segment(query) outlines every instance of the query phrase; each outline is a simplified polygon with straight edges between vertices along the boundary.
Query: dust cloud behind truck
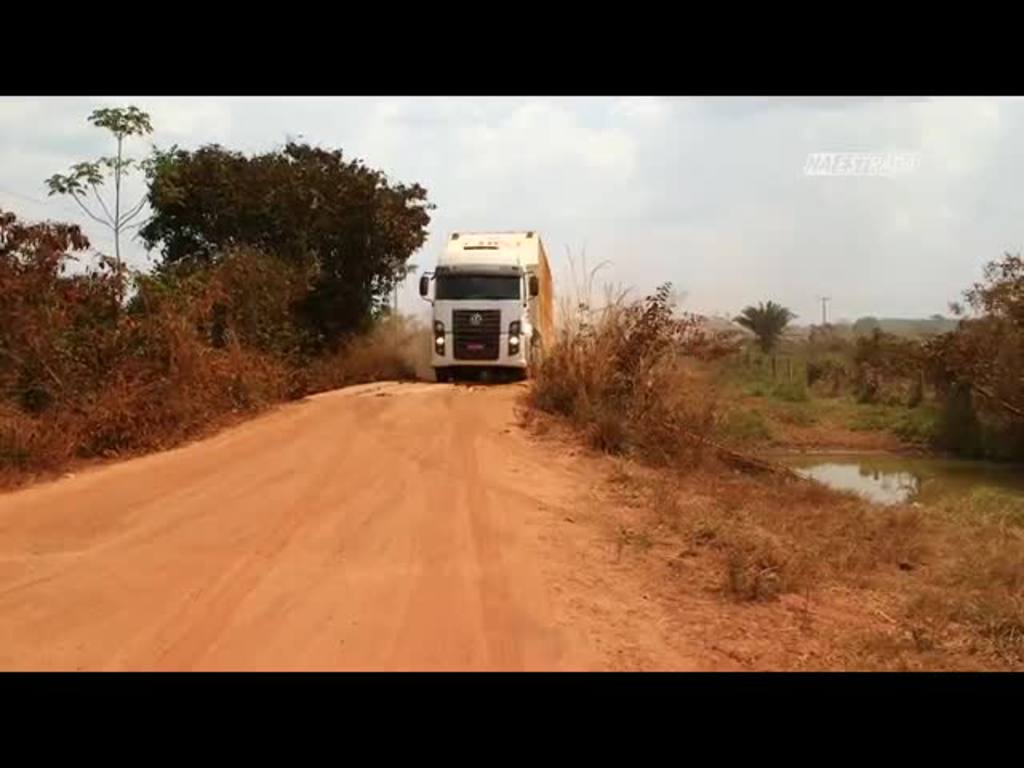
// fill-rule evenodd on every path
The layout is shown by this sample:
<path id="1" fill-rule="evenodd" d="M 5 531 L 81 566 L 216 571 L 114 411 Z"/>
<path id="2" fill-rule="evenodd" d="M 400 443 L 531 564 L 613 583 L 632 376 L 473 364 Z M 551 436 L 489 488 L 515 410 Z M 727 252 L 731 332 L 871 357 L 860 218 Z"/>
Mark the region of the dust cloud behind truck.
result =
<path id="1" fill-rule="evenodd" d="M 523 378 L 554 335 L 554 294 L 550 268 L 541 238 L 535 231 L 517 232 L 455 232 L 450 235 L 434 271 L 420 277 L 420 295 L 432 303 L 432 365 L 439 381 L 451 380 L 460 374 L 481 371 L 505 371 Z"/>

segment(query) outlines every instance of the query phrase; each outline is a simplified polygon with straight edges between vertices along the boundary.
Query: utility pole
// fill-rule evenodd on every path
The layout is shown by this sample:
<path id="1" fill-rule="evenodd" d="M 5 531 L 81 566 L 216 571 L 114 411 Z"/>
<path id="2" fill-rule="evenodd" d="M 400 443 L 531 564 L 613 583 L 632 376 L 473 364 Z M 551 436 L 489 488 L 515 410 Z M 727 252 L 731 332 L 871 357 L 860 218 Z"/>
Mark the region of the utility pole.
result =
<path id="1" fill-rule="evenodd" d="M 823 327 L 827 325 L 827 304 L 832 298 L 825 296 L 821 296 L 820 300 L 822 304 L 822 325 Z"/>

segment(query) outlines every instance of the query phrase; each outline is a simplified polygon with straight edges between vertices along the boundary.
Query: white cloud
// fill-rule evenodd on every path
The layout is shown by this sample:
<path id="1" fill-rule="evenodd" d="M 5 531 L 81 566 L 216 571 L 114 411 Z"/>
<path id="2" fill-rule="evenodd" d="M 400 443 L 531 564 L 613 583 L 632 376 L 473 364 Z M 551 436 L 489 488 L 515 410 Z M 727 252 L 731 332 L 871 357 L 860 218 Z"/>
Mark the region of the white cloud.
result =
<path id="1" fill-rule="evenodd" d="M 597 128 L 584 125 L 569 108 L 537 101 L 523 104 L 503 113 L 476 122 L 458 121 L 453 124 L 459 146 L 464 153 L 463 166 L 473 173 L 523 174 L 555 167 L 576 166 L 601 172 L 628 175 L 632 172 L 634 147 L 630 135 L 621 128 Z"/>
<path id="2" fill-rule="evenodd" d="M 655 121 L 663 119 L 669 115 L 671 110 L 670 103 L 664 99 L 655 97 L 628 97 L 614 100 L 611 105 L 610 110 L 613 115 L 635 121 Z"/>
<path id="3" fill-rule="evenodd" d="M 226 99 L 203 101 L 190 101 L 164 98 L 132 100 L 132 102 L 150 114 L 154 129 L 154 138 L 162 143 L 215 143 L 227 141 L 231 135 L 232 121 L 231 100 Z M 114 101 L 119 105 L 126 100 L 118 99 Z"/>
<path id="4" fill-rule="evenodd" d="M 646 290 L 667 279 L 684 291 L 694 309 L 733 312 L 745 303 L 770 298 L 784 302 L 806 317 L 815 315 L 819 293 L 831 294 L 836 314 L 918 314 L 938 311 L 979 273 L 981 264 L 1024 242 L 1024 206 L 1015 187 L 1024 170 L 1024 101 L 1015 99 L 772 99 L 641 98 L 458 98 L 0 99 L 0 202 L 36 218 L 52 204 L 50 216 L 70 218 L 67 204 L 46 200 L 41 180 L 76 160 L 110 152 L 107 138 L 84 119 L 100 103 L 136 103 L 152 112 L 156 143 L 194 146 L 215 141 L 247 152 L 270 150 L 292 137 L 335 148 L 386 171 L 393 180 L 423 183 L 436 204 L 430 243 L 413 260 L 428 266 L 448 229 L 533 227 L 543 232 L 558 271 L 565 272 L 567 246 L 577 254 L 585 243 L 591 264 L 607 258 L 616 262 L 605 278 Z M 898 179 L 804 177 L 802 169 L 808 151 L 918 151 L 922 159 L 918 172 Z M 412 280 L 402 304 L 417 306 Z M 10 193 L 46 201 L 30 203 Z"/>

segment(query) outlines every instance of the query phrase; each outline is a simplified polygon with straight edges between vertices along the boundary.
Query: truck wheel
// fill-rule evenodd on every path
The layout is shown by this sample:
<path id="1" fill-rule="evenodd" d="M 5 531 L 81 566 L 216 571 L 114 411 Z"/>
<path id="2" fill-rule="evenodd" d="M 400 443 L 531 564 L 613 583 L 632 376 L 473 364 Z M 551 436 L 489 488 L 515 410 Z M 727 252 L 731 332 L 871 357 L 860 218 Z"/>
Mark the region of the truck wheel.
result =
<path id="1" fill-rule="evenodd" d="M 451 381 L 451 373 L 446 369 L 440 369 L 435 369 L 435 378 L 438 383 L 446 383 Z"/>

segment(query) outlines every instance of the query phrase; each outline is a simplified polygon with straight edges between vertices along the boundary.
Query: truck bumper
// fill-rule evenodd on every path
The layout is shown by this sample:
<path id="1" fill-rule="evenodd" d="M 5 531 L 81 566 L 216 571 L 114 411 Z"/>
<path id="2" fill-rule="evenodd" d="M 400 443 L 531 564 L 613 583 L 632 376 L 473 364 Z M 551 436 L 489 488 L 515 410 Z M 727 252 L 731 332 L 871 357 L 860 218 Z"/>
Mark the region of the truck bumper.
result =
<path id="1" fill-rule="evenodd" d="M 502 337 L 499 357 L 495 359 L 481 360 L 464 360 L 456 359 L 452 353 L 452 342 L 450 333 L 446 340 L 445 355 L 438 355 L 435 348 L 432 352 L 431 364 L 435 369 L 444 368 L 503 368 L 524 369 L 528 368 L 527 353 L 525 349 L 521 349 L 514 354 L 509 354 L 506 336 Z"/>

